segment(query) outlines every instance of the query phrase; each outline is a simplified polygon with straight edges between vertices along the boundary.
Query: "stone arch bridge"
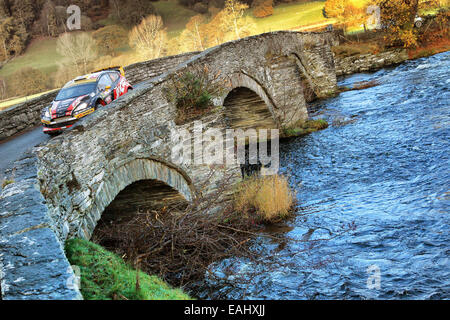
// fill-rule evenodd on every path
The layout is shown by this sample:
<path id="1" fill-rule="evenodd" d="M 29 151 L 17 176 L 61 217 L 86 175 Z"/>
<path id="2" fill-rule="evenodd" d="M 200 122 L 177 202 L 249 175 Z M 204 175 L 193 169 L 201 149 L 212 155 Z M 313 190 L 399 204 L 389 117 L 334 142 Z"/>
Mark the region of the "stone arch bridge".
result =
<path id="1" fill-rule="evenodd" d="M 187 72 L 204 76 L 210 85 L 219 88 L 213 100 L 217 108 L 200 119 L 206 127 L 248 127 L 259 122 L 281 129 L 308 118 L 307 102 L 316 97 L 326 97 L 336 92 L 336 77 L 333 56 L 331 51 L 332 33 L 273 32 L 226 43 L 198 54 L 156 77 L 148 79 L 136 90 L 79 122 L 73 129 L 37 147 L 16 163 L 14 169 L 15 181 L 4 189 L 0 197 L 0 274 L 3 299 L 81 299 L 78 289 L 67 285 L 73 275 L 60 245 L 69 237 L 90 238 L 104 211 L 122 191 L 142 181 L 156 181 L 174 190 L 189 202 L 199 193 L 198 186 L 208 175 L 210 168 L 204 165 L 176 165 L 171 160 L 171 130 L 191 129 L 191 122 L 180 126 L 176 124 L 176 107 L 168 93 L 174 81 Z M 240 107 L 239 99 L 243 96 L 252 101 L 260 101 L 258 109 Z M 213 190 L 215 182 L 213 178 L 210 183 Z"/>

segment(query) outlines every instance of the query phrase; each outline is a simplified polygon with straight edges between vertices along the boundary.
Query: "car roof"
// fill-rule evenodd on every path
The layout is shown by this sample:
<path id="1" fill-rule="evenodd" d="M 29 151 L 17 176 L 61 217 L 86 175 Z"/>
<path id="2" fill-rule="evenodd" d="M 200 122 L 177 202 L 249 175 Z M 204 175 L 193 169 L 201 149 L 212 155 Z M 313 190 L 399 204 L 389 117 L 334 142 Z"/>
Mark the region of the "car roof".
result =
<path id="1" fill-rule="evenodd" d="M 82 84 L 90 83 L 94 83 L 98 81 L 98 80 L 102 75 L 110 72 L 114 72 L 116 70 L 107 70 L 105 71 L 101 71 L 93 73 L 80 76 L 72 80 L 65 84 L 64 88 L 70 87 Z"/>

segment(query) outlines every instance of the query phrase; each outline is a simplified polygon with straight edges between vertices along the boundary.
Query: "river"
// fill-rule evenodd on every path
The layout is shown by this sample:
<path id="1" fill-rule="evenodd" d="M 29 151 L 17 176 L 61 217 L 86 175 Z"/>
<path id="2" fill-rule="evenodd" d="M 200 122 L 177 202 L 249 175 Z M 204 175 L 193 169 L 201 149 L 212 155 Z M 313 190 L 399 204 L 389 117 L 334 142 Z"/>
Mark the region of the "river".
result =
<path id="1" fill-rule="evenodd" d="M 338 97 L 318 102 L 312 106 L 312 117 L 326 119 L 333 124 L 326 130 L 282 143 L 280 147 L 282 172 L 289 176 L 291 185 L 297 191 L 298 205 L 297 216 L 283 225 L 266 231 L 282 239 L 275 240 L 262 236 L 253 241 L 252 247 L 260 252 L 269 264 L 251 262 L 239 258 L 229 259 L 215 264 L 213 270 L 216 275 L 229 277 L 229 282 L 208 281 L 204 292 L 199 294 L 200 298 L 220 299 L 450 299 L 450 214 L 450 169 L 449 153 L 450 131 L 450 52 L 429 57 L 407 62 L 397 67 L 384 69 L 374 73 L 357 74 L 340 79 L 339 84 L 348 86 L 355 82 L 377 80 L 381 85 L 364 90 L 344 92 Z M 281 264 L 274 268 L 268 268 L 271 262 Z M 348 232 L 338 235 L 348 227 L 355 225 Z M 330 239 L 325 241 L 314 242 L 315 239 Z M 240 277 L 251 281 L 239 281 Z"/>

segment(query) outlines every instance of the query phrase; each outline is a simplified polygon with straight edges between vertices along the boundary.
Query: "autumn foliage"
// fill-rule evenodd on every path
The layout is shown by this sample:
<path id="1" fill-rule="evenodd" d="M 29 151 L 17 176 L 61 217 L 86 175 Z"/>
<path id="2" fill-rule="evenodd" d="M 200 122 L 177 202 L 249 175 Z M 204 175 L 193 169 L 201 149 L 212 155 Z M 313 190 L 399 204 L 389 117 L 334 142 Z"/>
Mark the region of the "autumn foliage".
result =
<path id="1" fill-rule="evenodd" d="M 381 23 L 386 32 L 385 39 L 388 44 L 393 45 L 402 45 L 405 47 L 413 47 L 417 46 L 417 31 L 414 27 L 414 20 L 418 12 L 419 6 L 419 0 L 412 0 L 408 1 L 402 0 L 375 0 L 374 4 L 380 7 L 381 11 Z"/>
<path id="2" fill-rule="evenodd" d="M 331 18 L 335 18 L 345 29 L 352 26 L 363 24 L 367 18 L 365 13 L 365 9 L 356 6 L 349 0 L 327 0 L 325 4 L 324 9 L 327 17 Z"/>
<path id="3" fill-rule="evenodd" d="M 273 4 L 273 0 L 255 0 L 253 3 L 253 7 L 254 7 L 253 11 L 253 15 L 258 18 L 261 18 L 266 17 L 272 15 L 274 11 Z"/>
<path id="4" fill-rule="evenodd" d="M 162 18 L 160 16 L 150 15 L 142 20 L 142 22 L 137 26 L 133 28 L 129 35 L 129 45 L 145 60 L 155 59 L 162 56 L 166 47 L 167 41 L 167 34 L 163 24 Z"/>

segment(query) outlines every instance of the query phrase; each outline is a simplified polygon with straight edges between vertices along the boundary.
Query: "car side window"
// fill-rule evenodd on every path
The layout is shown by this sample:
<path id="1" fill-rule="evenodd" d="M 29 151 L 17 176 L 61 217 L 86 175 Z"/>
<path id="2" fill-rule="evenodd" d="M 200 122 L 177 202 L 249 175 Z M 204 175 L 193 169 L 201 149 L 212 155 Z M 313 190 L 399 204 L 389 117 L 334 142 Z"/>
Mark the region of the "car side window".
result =
<path id="1" fill-rule="evenodd" d="M 100 91 L 104 91 L 105 90 L 107 86 L 112 86 L 112 82 L 111 78 L 107 75 L 103 75 L 100 79 L 98 84 L 98 88 Z"/>
<path id="2" fill-rule="evenodd" d="M 114 83 L 118 80 L 120 76 L 119 77 L 119 73 L 115 72 L 111 72 L 113 73 L 109 73 L 109 77 L 110 76 L 113 83 Z"/>

